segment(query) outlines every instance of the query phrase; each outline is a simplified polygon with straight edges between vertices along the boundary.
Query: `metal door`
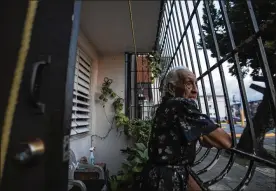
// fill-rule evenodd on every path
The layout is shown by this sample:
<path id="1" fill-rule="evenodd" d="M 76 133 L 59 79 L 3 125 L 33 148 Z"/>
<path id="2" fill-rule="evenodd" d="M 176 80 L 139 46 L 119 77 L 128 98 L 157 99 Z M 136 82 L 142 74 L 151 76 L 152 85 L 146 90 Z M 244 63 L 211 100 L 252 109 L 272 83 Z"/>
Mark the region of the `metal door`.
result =
<path id="1" fill-rule="evenodd" d="M 19 1 L 15 3 L 11 1 L 5 1 L 2 14 L 2 34 L 3 40 L 1 46 L 5 48 L 0 71 L 1 90 L 0 101 L 1 180 L 1 186 L 0 190 L 5 191 L 39 191 L 48 190 L 63 191 L 67 190 L 68 152 L 68 142 L 72 103 L 74 70 L 76 49 L 79 24 L 80 1 L 75 2 L 71 0 L 65 2 L 37 1 Z"/>

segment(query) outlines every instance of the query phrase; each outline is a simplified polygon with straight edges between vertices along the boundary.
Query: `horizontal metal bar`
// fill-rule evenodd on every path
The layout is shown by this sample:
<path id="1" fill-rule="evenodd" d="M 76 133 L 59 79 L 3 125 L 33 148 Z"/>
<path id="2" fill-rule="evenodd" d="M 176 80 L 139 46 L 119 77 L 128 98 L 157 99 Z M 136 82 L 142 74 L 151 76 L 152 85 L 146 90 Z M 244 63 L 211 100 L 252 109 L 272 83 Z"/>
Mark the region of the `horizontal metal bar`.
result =
<path id="1" fill-rule="evenodd" d="M 228 149 L 228 150 L 237 154 L 239 154 L 247 158 L 266 165 L 269 167 L 276 169 L 276 163 L 273 162 L 266 159 L 260 157 L 256 155 L 252 154 L 239 150 L 235 148 L 230 148 L 232 149 Z"/>
<path id="2" fill-rule="evenodd" d="M 260 86 L 255 84 L 251 84 L 250 87 L 252 89 L 260 93 L 264 94 L 265 90 L 266 89 Z"/>
<path id="3" fill-rule="evenodd" d="M 252 79 L 253 81 L 264 82 L 265 82 L 265 77 L 263 76 L 253 76 Z"/>

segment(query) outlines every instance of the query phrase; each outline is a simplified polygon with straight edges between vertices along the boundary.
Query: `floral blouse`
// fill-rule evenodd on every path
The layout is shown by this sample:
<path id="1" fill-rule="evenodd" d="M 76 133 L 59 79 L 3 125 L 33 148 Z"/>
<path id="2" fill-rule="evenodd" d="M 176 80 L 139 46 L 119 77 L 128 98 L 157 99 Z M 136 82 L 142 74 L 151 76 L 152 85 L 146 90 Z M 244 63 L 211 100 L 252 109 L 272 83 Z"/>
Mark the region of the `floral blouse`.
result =
<path id="1" fill-rule="evenodd" d="M 171 98 L 166 101 L 162 102 L 156 112 L 156 114 L 152 128 L 148 147 L 149 149 L 149 161 L 154 164 L 177 165 L 191 164 L 194 162 L 196 153 L 196 143 L 200 136 L 208 134 L 216 129 L 217 127 L 209 118 L 207 115 L 202 114 L 199 110 L 195 101 L 191 99 L 186 99 L 177 97 L 179 98 Z"/>

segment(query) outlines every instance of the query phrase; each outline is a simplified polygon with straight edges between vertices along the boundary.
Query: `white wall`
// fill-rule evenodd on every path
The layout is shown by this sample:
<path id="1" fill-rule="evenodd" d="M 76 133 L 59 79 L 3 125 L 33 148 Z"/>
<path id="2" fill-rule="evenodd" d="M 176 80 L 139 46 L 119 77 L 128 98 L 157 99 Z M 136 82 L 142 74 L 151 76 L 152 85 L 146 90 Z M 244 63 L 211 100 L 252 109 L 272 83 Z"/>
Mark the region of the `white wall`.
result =
<path id="1" fill-rule="evenodd" d="M 114 125 L 111 131 L 108 136 L 105 140 L 101 140 L 94 136 L 92 145 L 96 147 L 95 157 L 97 162 L 102 162 L 106 163 L 111 175 L 112 174 L 116 174 L 121 167 L 124 157 L 121 153 L 119 149 L 126 148 L 127 144 L 126 138 L 123 132 L 121 134 L 117 129 Z M 100 94 L 100 89 L 105 77 L 107 77 L 113 80 L 111 87 L 115 93 L 124 99 L 125 80 L 124 53 L 119 55 L 111 56 L 107 56 L 101 57 L 99 67 L 98 74 L 97 99 Z M 101 104 L 97 102 L 96 109 L 96 115 L 97 121 L 96 125 L 93 129 L 96 134 L 104 137 L 112 125 L 108 122 L 111 122 L 114 116 L 114 111 L 112 105 L 112 99 L 106 105 L 104 109 Z"/>
<path id="2" fill-rule="evenodd" d="M 109 56 L 99 56 L 96 51 L 96 50 L 88 41 L 82 32 L 79 37 L 79 46 L 93 61 L 92 65 L 91 90 L 92 90 L 91 95 L 91 132 L 81 135 L 73 135 L 71 138 L 71 142 L 70 147 L 74 152 L 78 161 L 83 156 L 89 157 L 89 149 L 91 145 L 96 147 L 95 154 L 95 162 L 106 163 L 110 174 L 116 174 L 121 167 L 124 157 L 119 150 L 127 146 L 127 141 L 123 132 L 120 134 L 115 126 L 104 141 L 96 137 L 91 140 L 91 135 L 105 136 L 111 126 L 109 122 L 114 118 L 114 112 L 111 105 L 111 101 L 106 104 L 105 108 L 99 103 L 98 98 L 100 94 L 100 90 L 104 79 L 106 77 L 113 79 L 111 87 L 120 97 L 124 98 L 125 78 L 125 65 L 124 54 Z"/>

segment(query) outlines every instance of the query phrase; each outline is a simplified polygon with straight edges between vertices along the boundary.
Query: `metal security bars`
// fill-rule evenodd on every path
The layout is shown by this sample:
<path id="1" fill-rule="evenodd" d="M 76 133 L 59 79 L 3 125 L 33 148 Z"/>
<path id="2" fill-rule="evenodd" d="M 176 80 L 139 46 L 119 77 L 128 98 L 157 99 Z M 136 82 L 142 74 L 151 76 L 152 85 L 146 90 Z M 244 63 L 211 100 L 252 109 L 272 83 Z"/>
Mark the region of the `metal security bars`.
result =
<path id="1" fill-rule="evenodd" d="M 140 53 L 137 55 L 130 53 L 126 53 L 125 57 L 126 63 L 126 78 L 127 76 L 126 85 L 125 106 L 125 110 L 127 115 L 131 118 L 136 118 L 144 120 L 151 119 L 154 113 L 154 108 L 158 105 L 158 101 L 160 96 L 160 93 L 158 87 L 160 86 L 158 81 L 152 81 L 151 76 L 152 75 L 150 70 L 148 61 L 147 54 Z"/>
<path id="2" fill-rule="evenodd" d="M 274 11 L 264 14 L 260 13 L 266 4 L 270 7 L 276 7 L 275 2 L 271 1 L 264 2 L 245 0 L 238 1 L 184 0 L 164 1 L 160 22 L 156 48 L 160 53 L 165 66 L 162 77 L 151 88 L 156 89 L 162 89 L 164 77 L 172 68 L 179 66 L 186 66 L 198 76 L 198 86 L 199 90 L 198 105 L 202 112 L 210 116 L 210 102 L 215 112 L 214 120 L 223 128 L 227 128 L 232 138 L 233 148 L 229 150 L 227 157 L 228 162 L 216 177 L 204 182 L 197 176 L 210 170 L 219 160 L 222 153 L 219 149 L 210 162 L 196 172 L 190 168 L 190 173 L 199 184 L 203 190 L 208 190 L 210 186 L 218 182 L 227 175 L 237 158 L 241 156 L 249 161 L 248 168 L 241 181 L 233 190 L 242 190 L 247 187 L 254 174 L 255 169 L 258 164 L 266 165 L 272 168 L 276 168 L 275 160 L 262 153 L 265 140 L 265 134 L 275 128 L 276 112 L 275 76 L 276 71 L 273 60 L 276 48 L 268 47 L 268 43 L 274 39 L 267 34 L 275 24 L 275 15 Z M 240 126 L 236 124 L 237 117 L 233 109 L 233 97 L 237 94 L 240 98 Z M 194 167 L 205 161 L 212 150 L 199 147 L 197 153 L 203 153 L 195 163 Z M 260 104 L 253 116 L 249 104 L 253 94 L 259 95 Z M 265 83 L 265 88 L 254 85 L 252 81 L 261 81 Z M 219 95 L 223 97 L 224 104 L 218 104 Z M 267 115 L 262 121 L 263 125 L 259 122 L 263 114 L 267 111 Z M 153 99 L 156 104 L 160 101 L 159 95 Z M 222 124 L 225 120 L 228 124 Z M 237 91 L 232 90 L 234 86 Z M 273 138 L 275 143 L 275 133 Z M 253 76 L 251 79 L 249 73 Z"/>

